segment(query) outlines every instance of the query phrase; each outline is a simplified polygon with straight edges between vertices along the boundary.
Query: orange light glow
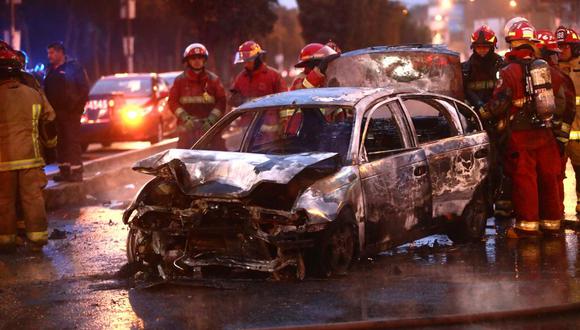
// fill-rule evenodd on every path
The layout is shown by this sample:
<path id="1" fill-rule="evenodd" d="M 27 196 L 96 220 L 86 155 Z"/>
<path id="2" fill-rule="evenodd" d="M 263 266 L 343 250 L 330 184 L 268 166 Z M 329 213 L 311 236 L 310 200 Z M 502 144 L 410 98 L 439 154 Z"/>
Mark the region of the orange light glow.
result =
<path id="1" fill-rule="evenodd" d="M 126 104 L 121 110 L 121 116 L 124 123 L 132 126 L 140 124 L 142 120 L 143 114 L 143 112 L 139 106 L 132 104 Z"/>

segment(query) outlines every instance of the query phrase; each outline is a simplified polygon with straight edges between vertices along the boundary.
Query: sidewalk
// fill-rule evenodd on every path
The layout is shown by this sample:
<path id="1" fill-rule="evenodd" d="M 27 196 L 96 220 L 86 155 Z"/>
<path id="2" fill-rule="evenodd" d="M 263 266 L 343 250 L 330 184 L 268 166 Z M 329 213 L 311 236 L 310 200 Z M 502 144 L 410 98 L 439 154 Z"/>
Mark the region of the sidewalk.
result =
<path id="1" fill-rule="evenodd" d="M 94 199 L 105 200 L 109 199 L 109 192 L 119 189 L 127 185 L 133 185 L 130 187 L 141 188 L 137 186 L 149 180 L 150 176 L 135 172 L 131 170 L 131 166 L 137 161 L 154 154 L 176 147 L 177 139 L 173 138 L 161 142 L 147 148 L 127 151 L 94 160 L 88 161 L 83 164 L 84 168 L 84 181 L 80 182 L 55 182 L 51 179 L 58 171 L 53 168 L 48 168 L 46 172 L 49 182 L 44 192 L 47 210 L 53 210 L 64 206 L 83 205 L 87 199 Z"/>

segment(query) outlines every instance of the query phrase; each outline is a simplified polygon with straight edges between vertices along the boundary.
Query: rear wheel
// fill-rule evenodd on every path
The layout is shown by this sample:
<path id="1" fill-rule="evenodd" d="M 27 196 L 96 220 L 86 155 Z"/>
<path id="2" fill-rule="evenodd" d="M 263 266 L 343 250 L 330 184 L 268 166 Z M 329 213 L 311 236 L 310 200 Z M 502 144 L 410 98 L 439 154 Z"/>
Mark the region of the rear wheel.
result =
<path id="1" fill-rule="evenodd" d="M 447 232 L 450 239 L 456 243 L 464 243 L 477 241 L 481 240 L 485 233 L 485 228 L 487 223 L 488 211 L 484 192 L 480 189 L 474 194 L 473 198 L 466 207 L 462 215 L 458 221 L 453 222 Z"/>

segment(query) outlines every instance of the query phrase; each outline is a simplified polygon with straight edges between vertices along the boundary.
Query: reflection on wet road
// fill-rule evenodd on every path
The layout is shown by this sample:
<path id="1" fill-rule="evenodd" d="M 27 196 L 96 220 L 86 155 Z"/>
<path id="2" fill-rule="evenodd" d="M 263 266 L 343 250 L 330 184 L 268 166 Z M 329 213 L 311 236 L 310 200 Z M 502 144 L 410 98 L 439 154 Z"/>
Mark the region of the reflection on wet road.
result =
<path id="1" fill-rule="evenodd" d="M 580 302 L 580 245 L 578 233 L 568 230 L 563 238 L 532 241 L 509 241 L 496 235 L 495 229 L 487 229 L 485 241 L 461 246 L 454 245 L 443 235 L 426 238 L 360 262 L 344 277 L 328 280 L 308 279 L 302 282 L 281 282 L 238 280 L 199 283 L 195 286 L 167 286 L 148 289 L 132 289 L 130 281 L 116 274 L 126 262 L 125 251 L 126 228 L 121 222 L 123 203 L 134 191 L 118 197 L 121 201 L 58 212 L 51 214 L 50 228 L 59 230 L 64 239 L 52 239 L 42 255 L 34 255 L 19 251 L 15 256 L 0 255 L 0 329 L 29 328 L 164 328 L 231 329 L 363 320 L 378 318 L 390 319 L 519 309 L 574 302 Z M 500 324 L 504 328 L 576 328 L 580 321 L 580 314 L 543 320 L 536 319 Z M 566 184 L 567 219 L 574 219 L 575 196 L 573 175 L 569 175 Z M 477 329 L 496 328 L 498 324 L 472 326 Z"/>
<path id="2" fill-rule="evenodd" d="M 509 241 L 496 237 L 494 229 L 488 229 L 485 242 L 456 247 L 444 236 L 432 236 L 359 263 L 345 277 L 329 280 L 307 280 L 303 282 L 277 282 L 240 280 L 227 282 L 224 289 L 204 287 L 167 286 L 150 289 L 130 289 L 128 281 L 119 279 L 116 273 L 125 263 L 124 246 L 127 230 L 120 222 L 121 211 L 99 206 L 90 206 L 67 212 L 63 211 L 52 215 L 51 227 L 65 232 L 66 239 L 51 240 L 43 255 L 30 255 L 20 252 L 15 256 L 0 256 L 0 292 L 2 299 L 0 306 L 0 327 L 61 328 L 161 327 L 166 328 L 242 328 L 362 320 L 376 318 L 394 318 L 482 312 L 533 307 L 580 301 L 580 266 L 578 233 L 569 230 L 563 238 L 532 241 Z M 576 320 L 563 319 L 564 325 L 575 324 Z"/>

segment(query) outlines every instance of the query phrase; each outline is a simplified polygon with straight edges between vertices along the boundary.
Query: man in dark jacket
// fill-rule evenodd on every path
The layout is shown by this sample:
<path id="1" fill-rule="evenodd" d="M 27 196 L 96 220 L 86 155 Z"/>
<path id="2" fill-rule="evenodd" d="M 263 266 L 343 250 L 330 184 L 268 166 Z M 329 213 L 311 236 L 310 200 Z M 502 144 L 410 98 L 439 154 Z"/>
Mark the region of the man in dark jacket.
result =
<path id="1" fill-rule="evenodd" d="M 44 87 L 47 98 L 55 110 L 58 136 L 57 159 L 60 173 L 54 177 L 54 181 L 82 181 L 82 169 L 80 137 L 80 120 L 86 102 L 88 98 L 89 86 L 87 75 L 83 67 L 76 61 L 69 59 L 66 55 L 64 46 L 60 43 L 53 43 L 47 47 L 49 66 L 44 82 Z"/>

